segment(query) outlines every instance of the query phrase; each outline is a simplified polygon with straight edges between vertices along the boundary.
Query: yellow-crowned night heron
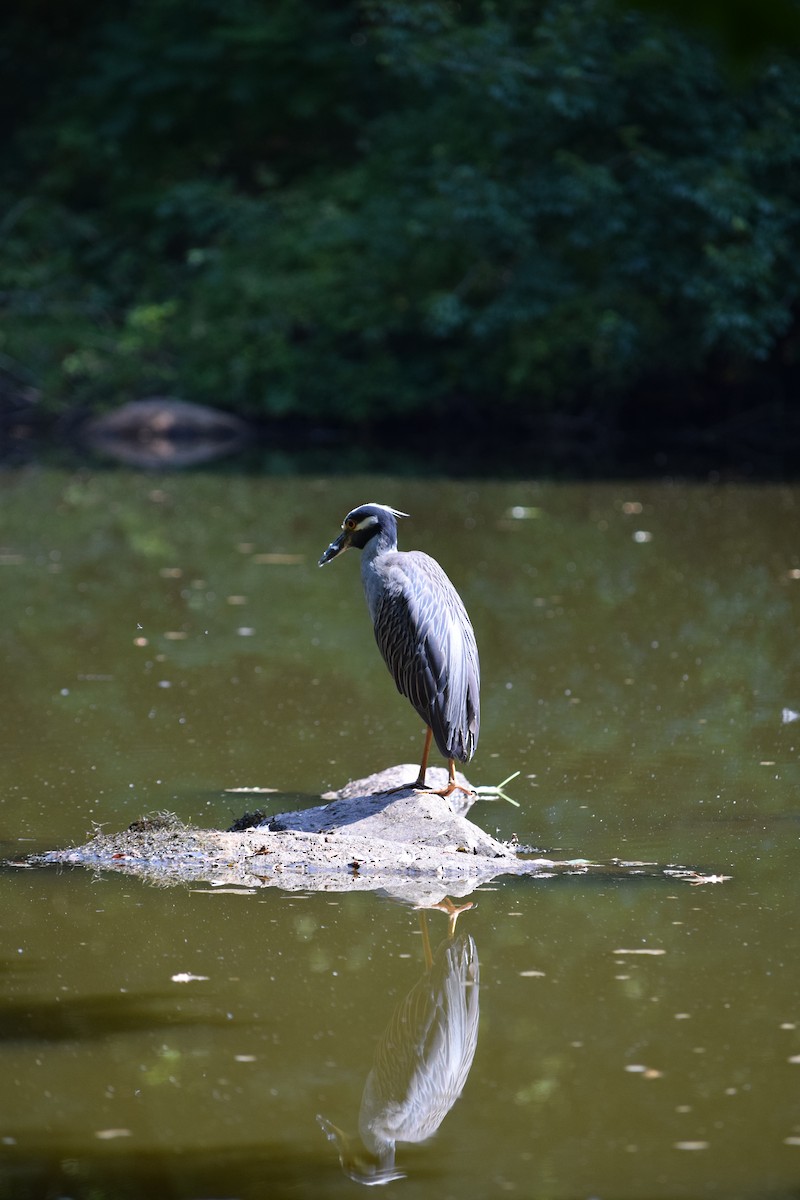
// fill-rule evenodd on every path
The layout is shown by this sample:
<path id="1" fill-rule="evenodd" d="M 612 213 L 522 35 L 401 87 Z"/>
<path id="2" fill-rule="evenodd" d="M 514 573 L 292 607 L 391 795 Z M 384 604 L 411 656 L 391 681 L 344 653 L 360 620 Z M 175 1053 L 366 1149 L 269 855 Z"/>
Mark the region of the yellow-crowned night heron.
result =
<path id="1" fill-rule="evenodd" d="M 463 603 L 443 569 L 433 558 L 419 551 L 397 551 L 397 518 L 408 515 L 374 501 L 354 509 L 345 516 L 341 535 L 326 549 L 319 562 L 321 567 L 351 546 L 362 550 L 361 569 L 363 584 L 378 646 L 400 693 L 407 697 L 427 727 L 418 778 L 410 787 L 424 789 L 431 738 L 448 762 L 449 784 L 437 794 L 447 796 L 460 787 L 455 778 L 455 760 L 465 763 L 473 757 L 479 734 L 479 660 L 474 632 Z"/>

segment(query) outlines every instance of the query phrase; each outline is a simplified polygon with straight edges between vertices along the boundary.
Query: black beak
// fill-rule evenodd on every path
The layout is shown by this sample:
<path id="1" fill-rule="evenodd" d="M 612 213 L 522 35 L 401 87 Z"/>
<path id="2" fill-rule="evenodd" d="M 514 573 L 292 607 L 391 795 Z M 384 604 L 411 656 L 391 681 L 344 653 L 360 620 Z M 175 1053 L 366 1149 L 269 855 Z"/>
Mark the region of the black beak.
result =
<path id="1" fill-rule="evenodd" d="M 320 567 L 325 565 L 349 547 L 350 543 L 350 535 L 345 530 L 336 540 L 330 544 L 321 557 L 318 564 Z"/>

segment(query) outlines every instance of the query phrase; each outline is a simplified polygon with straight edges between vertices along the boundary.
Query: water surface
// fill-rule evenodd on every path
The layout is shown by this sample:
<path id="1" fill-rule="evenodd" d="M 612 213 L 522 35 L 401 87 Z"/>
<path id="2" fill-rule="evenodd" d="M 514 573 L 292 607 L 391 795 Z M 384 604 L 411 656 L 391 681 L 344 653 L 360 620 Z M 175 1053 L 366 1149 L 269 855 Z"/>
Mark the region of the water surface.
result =
<path id="1" fill-rule="evenodd" d="M 313 801 L 320 791 L 420 753 L 420 723 L 391 682 L 372 640 L 354 552 L 319 572 L 315 562 L 350 506 L 375 498 L 410 512 L 400 544 L 434 553 L 457 584 L 476 626 L 483 664 L 483 730 L 470 778 L 492 784 L 519 770 L 511 791 L 521 808 L 483 803 L 472 814 L 488 830 L 560 856 L 686 864 L 730 879 L 697 887 L 657 880 L 510 880 L 479 891 L 457 930 L 473 939 L 480 964 L 480 1030 L 466 1085 L 432 1141 L 397 1146 L 398 1196 L 792 1197 L 800 1181 L 800 1014 L 796 935 L 800 705 L 798 490 L 793 487 L 640 483 L 566 484 L 190 474 L 177 476 L 30 468 L 0 474 L 2 804 L 0 829 L 5 857 L 81 842 L 96 824 L 115 830 L 150 811 L 170 810 L 185 820 L 223 828 L 255 801 L 270 811 Z M 373 1057 L 395 1009 L 426 970 L 418 914 L 386 897 L 153 888 L 123 877 L 9 867 L 2 873 L 0 1197 L 333 1196 L 357 1191 L 316 1121 L 319 1114 L 353 1134 Z M 448 930 L 441 911 L 427 916 L 433 949 Z M 278 789 L 255 799 L 226 790 L 244 785 Z"/>

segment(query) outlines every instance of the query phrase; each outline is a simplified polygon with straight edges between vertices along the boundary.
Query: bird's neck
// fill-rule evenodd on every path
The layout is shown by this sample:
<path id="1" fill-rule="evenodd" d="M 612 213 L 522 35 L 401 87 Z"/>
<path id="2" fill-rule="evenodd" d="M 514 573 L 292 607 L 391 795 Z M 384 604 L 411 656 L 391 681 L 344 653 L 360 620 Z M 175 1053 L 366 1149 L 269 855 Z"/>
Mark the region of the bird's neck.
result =
<path id="1" fill-rule="evenodd" d="M 384 531 L 379 531 L 363 548 L 361 554 L 361 573 L 364 590 L 371 616 L 374 622 L 382 588 L 379 579 L 380 575 L 377 565 L 379 559 L 384 555 L 397 549 L 396 537 L 392 537 Z"/>
<path id="2" fill-rule="evenodd" d="M 397 550 L 397 544 L 396 537 L 384 530 L 379 530 L 366 544 L 362 551 L 362 575 L 370 569 L 376 558 L 386 553 Z"/>

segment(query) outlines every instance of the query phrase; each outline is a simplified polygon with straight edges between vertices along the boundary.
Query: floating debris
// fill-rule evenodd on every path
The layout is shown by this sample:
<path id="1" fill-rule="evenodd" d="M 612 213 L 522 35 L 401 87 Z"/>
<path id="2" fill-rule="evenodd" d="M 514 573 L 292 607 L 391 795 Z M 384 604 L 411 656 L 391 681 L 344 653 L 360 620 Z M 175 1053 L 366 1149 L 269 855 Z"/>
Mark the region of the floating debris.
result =
<path id="1" fill-rule="evenodd" d="M 261 786 L 238 786 L 224 789 L 225 793 L 232 794 L 239 794 L 256 793 L 260 794 L 275 793 L 279 791 L 277 788 Z"/>
<path id="2" fill-rule="evenodd" d="M 505 517 L 514 520 L 526 520 L 535 519 L 541 516 L 542 512 L 541 508 L 533 506 L 514 505 L 505 512 Z"/>
<path id="3" fill-rule="evenodd" d="M 665 949 L 651 948 L 643 948 L 627 949 L 623 948 L 612 951 L 614 955 L 661 956 L 667 953 Z"/>

